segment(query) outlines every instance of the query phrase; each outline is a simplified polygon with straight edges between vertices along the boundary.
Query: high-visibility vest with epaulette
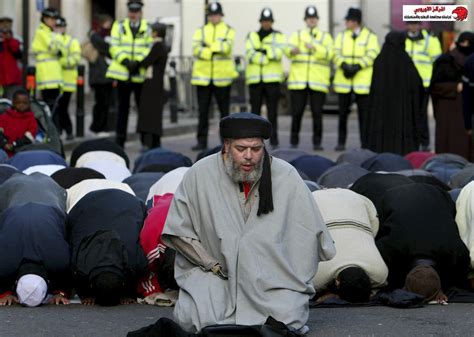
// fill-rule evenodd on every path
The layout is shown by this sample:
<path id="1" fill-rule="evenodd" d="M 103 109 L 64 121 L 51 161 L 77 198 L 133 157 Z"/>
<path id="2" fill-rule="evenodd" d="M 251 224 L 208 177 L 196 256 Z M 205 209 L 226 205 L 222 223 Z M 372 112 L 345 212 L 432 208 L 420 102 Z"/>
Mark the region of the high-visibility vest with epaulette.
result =
<path id="1" fill-rule="evenodd" d="M 112 61 L 107 70 L 106 77 L 109 78 L 121 81 L 129 81 L 136 83 L 142 83 L 145 79 L 145 69 L 141 67 L 138 73 L 131 76 L 127 68 L 121 63 L 126 59 L 139 62 L 143 60 L 148 54 L 150 50 L 152 42 L 151 31 L 150 27 L 145 19 L 141 19 L 139 28 L 137 33 L 134 38 L 130 25 L 130 20 L 127 18 L 123 20 L 114 22 L 111 30 L 110 43 L 110 49 L 109 49 L 112 59 Z"/>
<path id="2" fill-rule="evenodd" d="M 315 27 L 311 29 L 310 28 L 302 29 L 292 34 L 287 49 L 287 54 L 291 61 L 291 65 L 288 80 L 288 89 L 293 90 L 301 90 L 308 87 L 312 90 L 318 91 L 326 93 L 329 91 L 330 81 L 330 63 L 333 56 L 333 40 L 330 34 L 322 31 Z M 299 54 L 291 54 L 291 50 L 298 47 Z M 313 49 L 308 49 L 307 43 L 314 47 Z"/>
<path id="3" fill-rule="evenodd" d="M 284 35 L 278 31 L 273 31 L 262 40 L 261 40 L 258 32 L 252 32 L 248 34 L 246 41 L 246 84 L 267 83 L 281 83 L 284 79 L 284 74 L 281 60 L 285 50 L 286 44 L 286 39 Z"/>
<path id="4" fill-rule="evenodd" d="M 77 83 L 78 73 L 77 66 L 79 65 L 81 58 L 81 49 L 79 41 L 69 35 L 65 34 L 63 37 L 63 41 L 61 50 L 62 54 L 60 61 L 62 67 L 63 81 L 62 90 L 66 92 L 75 92 L 77 88 Z"/>
<path id="5" fill-rule="evenodd" d="M 414 41 L 408 38 L 406 39 L 405 43 L 406 51 L 413 61 L 423 82 L 425 88 L 429 87 L 431 79 L 434 61 L 441 55 L 442 51 L 440 42 L 438 38 L 430 35 L 427 31 L 423 30 L 422 33 L 424 38 L 419 40 Z"/>
<path id="6" fill-rule="evenodd" d="M 194 60 L 192 73 L 191 84 L 201 86 L 206 86 L 211 83 L 216 86 L 221 87 L 227 86 L 231 84 L 234 78 L 238 76 L 232 55 L 235 33 L 234 29 L 223 22 L 221 22 L 216 25 L 209 23 L 196 30 L 193 37 L 193 50 Z"/>
<path id="7" fill-rule="evenodd" d="M 334 57 L 333 61 L 336 67 L 337 67 L 333 82 L 333 87 L 336 93 L 348 93 L 352 91 L 358 94 L 369 94 L 373 69 L 373 64 L 380 51 L 380 47 L 378 41 L 377 36 L 367 28 L 363 27 L 358 36 L 354 39 L 352 30 L 346 30 L 338 34 L 335 41 L 334 48 Z M 354 77 L 349 79 L 344 76 L 341 66 L 344 62 L 348 64 L 356 64 L 360 65 L 362 69 L 356 73 Z"/>
<path id="8" fill-rule="evenodd" d="M 32 50 L 35 56 L 36 64 L 36 82 L 38 90 L 53 89 L 59 89 L 62 84 L 62 76 L 61 67 L 58 54 L 61 48 L 62 40 L 60 35 L 52 31 L 52 29 L 42 22 L 40 24 L 35 33 L 32 43 Z"/>

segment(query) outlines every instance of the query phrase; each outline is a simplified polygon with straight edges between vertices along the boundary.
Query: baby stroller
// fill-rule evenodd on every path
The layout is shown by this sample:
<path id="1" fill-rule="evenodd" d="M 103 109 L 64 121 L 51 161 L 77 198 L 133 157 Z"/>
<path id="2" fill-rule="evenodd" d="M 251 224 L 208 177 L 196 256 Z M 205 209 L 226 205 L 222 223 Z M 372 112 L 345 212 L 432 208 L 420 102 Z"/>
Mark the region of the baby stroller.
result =
<path id="1" fill-rule="evenodd" d="M 63 145 L 56 128 L 53 122 L 51 113 L 49 107 L 45 103 L 34 98 L 29 98 L 32 100 L 30 104 L 38 125 L 38 131 L 36 136 L 35 143 L 26 146 L 31 149 L 38 147 L 44 150 L 45 146 L 51 150 L 56 152 L 64 157 Z M 12 107 L 12 102 L 9 100 L 4 98 L 0 100 L 0 114 L 4 113 L 8 108 Z"/>

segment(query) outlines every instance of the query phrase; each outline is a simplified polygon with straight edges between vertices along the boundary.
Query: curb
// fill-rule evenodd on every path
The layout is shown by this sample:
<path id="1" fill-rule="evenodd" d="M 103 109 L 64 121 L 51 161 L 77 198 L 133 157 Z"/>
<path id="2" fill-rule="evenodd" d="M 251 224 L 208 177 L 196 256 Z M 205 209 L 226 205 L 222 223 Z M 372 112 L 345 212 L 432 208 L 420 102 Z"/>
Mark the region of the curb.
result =
<path id="1" fill-rule="evenodd" d="M 169 137 L 174 136 L 191 133 L 196 131 L 197 127 L 197 122 L 185 122 L 181 125 L 179 125 L 179 121 L 177 124 L 169 124 L 163 127 L 163 137 Z M 115 134 L 108 137 L 99 137 L 87 135 L 84 137 L 77 137 L 73 140 L 69 141 L 63 141 L 63 145 L 64 151 L 71 151 L 77 146 L 83 142 L 92 139 L 105 138 L 114 141 L 115 139 Z M 127 135 L 127 142 L 134 141 L 139 139 L 139 134 L 135 132 L 129 132 Z"/>

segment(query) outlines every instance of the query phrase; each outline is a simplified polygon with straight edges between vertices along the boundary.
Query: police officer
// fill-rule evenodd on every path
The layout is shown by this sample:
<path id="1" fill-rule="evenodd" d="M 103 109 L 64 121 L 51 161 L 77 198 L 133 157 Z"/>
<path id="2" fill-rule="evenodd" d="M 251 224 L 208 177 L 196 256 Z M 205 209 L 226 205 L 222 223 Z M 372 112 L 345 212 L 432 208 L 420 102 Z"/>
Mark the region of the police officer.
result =
<path id="1" fill-rule="evenodd" d="M 427 31 L 422 29 L 421 22 L 412 21 L 414 22 L 407 21 L 407 38 L 405 42 L 405 47 L 407 52 L 413 61 L 423 82 L 423 85 L 425 89 L 419 115 L 418 126 L 418 134 L 422 152 L 423 151 L 429 151 L 429 132 L 427 116 L 427 110 L 429 98 L 429 93 L 428 91 L 431 79 L 433 66 L 434 61 L 440 56 L 442 52 L 440 42 L 438 38 L 430 35 Z"/>
<path id="2" fill-rule="evenodd" d="M 60 89 L 62 85 L 62 75 L 60 62 L 62 39 L 60 35 L 54 32 L 57 17 L 59 16 L 59 12 L 54 8 L 47 8 L 42 11 L 41 22 L 35 33 L 32 44 L 32 50 L 35 56 L 36 62 L 36 79 L 37 87 L 41 92 L 42 98 L 52 112 L 56 100 L 60 93 Z"/>
<path id="3" fill-rule="evenodd" d="M 260 18 L 260 22 L 261 26 L 259 30 L 249 33 L 246 39 L 246 58 L 247 62 L 246 73 L 246 82 L 249 88 L 251 112 L 260 115 L 262 103 L 264 99 L 267 108 L 268 118 L 272 125 L 272 134 L 270 138 L 270 144 L 274 147 L 278 146 L 277 123 L 277 111 L 280 92 L 280 86 L 284 79 L 284 75 L 281 60 L 285 50 L 286 40 L 284 34 L 272 28 L 274 20 L 272 12 L 270 8 L 264 8 L 261 13 Z"/>
<path id="4" fill-rule="evenodd" d="M 208 127 L 209 123 L 208 118 L 209 111 L 212 95 L 215 96 L 220 112 L 221 118 L 229 115 L 230 103 L 230 90 L 233 79 L 237 77 L 237 73 L 232 55 L 235 33 L 234 29 L 222 21 L 223 11 L 221 4 L 217 2 L 211 2 L 207 8 L 207 13 L 208 23 L 195 31 L 193 38 L 193 54 L 195 58 L 193 66 L 191 84 L 196 86 L 199 111 L 199 118 L 197 134 L 197 144 L 191 148 L 195 151 L 203 150 L 207 148 Z"/>
<path id="5" fill-rule="evenodd" d="M 148 54 L 152 43 L 151 30 L 146 20 L 142 18 L 142 12 L 143 2 L 136 0 L 131 0 L 127 2 L 128 10 L 128 17 L 122 20 L 114 22 L 111 33 L 110 53 L 112 57 L 112 61 L 106 73 L 106 77 L 117 81 L 118 99 L 118 111 L 116 133 L 116 143 L 123 147 L 126 141 L 129 110 L 130 106 L 130 97 L 132 92 L 134 93 L 135 101 L 138 108 L 141 89 L 145 78 L 145 69 L 139 66 L 139 62 L 143 60 Z"/>
<path id="6" fill-rule="evenodd" d="M 335 41 L 335 49 L 334 62 L 337 68 L 333 83 L 334 91 L 339 94 L 339 119 L 338 144 L 335 149 L 337 151 L 344 151 L 347 134 L 347 119 L 354 94 L 357 105 L 358 112 L 360 139 L 362 147 L 364 147 L 365 137 L 364 123 L 366 118 L 373 67 L 373 63 L 380 50 L 378 40 L 376 35 L 366 27 L 361 25 L 362 19 L 362 13 L 360 9 L 356 8 L 350 8 L 345 18 L 346 30 L 338 34 Z"/>
<path id="7" fill-rule="evenodd" d="M 313 118 L 313 150 L 323 150 L 321 145 L 322 135 L 322 112 L 326 94 L 330 84 L 330 62 L 333 56 L 333 40 L 330 34 L 322 31 L 317 27 L 319 19 L 316 6 L 308 6 L 305 11 L 304 19 L 307 27 L 292 34 L 289 43 L 289 48 L 288 52 L 291 62 L 291 66 L 288 81 L 288 87 L 291 93 L 292 116 L 291 135 L 290 143 L 292 147 L 297 147 L 299 142 L 299 133 L 307 99 L 308 96 Z"/>
<path id="8" fill-rule="evenodd" d="M 62 89 L 62 93 L 58 101 L 57 108 L 53 117 L 56 126 L 60 135 L 64 129 L 66 133 L 66 140 L 73 140 L 73 133 L 71 120 L 68 111 L 69 104 L 72 93 L 76 91 L 77 87 L 77 82 L 78 72 L 77 67 L 81 60 L 81 49 L 79 41 L 66 33 L 67 21 L 62 17 L 58 17 L 56 24 L 56 32 L 62 36 L 62 43 L 60 63 L 62 67 L 63 82 Z"/>

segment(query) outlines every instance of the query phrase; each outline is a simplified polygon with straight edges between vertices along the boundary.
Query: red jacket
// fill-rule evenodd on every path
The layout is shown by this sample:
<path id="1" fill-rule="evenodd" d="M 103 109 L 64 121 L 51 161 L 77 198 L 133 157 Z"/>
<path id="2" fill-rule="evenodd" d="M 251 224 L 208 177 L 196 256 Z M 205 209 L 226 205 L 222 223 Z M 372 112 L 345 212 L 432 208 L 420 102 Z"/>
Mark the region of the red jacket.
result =
<path id="1" fill-rule="evenodd" d="M 22 75 L 19 67 L 17 62 L 17 58 L 21 52 L 20 47 L 20 43 L 17 39 L 9 38 L 0 43 L 0 86 L 15 85 L 22 85 Z"/>
<path id="2" fill-rule="evenodd" d="M 152 294 L 162 292 L 159 282 L 160 275 L 158 275 L 152 271 L 156 270 L 162 259 L 163 254 L 167 248 L 161 241 L 161 235 L 163 230 L 170 205 L 173 198 L 173 194 L 168 193 L 158 197 L 156 197 L 154 207 L 150 209 L 141 232 L 140 235 L 140 243 L 148 259 L 148 275 L 143 278 L 139 283 L 138 290 L 140 294 L 144 297 L 148 296 Z"/>
<path id="3" fill-rule="evenodd" d="M 3 132 L 9 143 L 11 143 L 23 137 L 28 130 L 34 138 L 37 132 L 38 126 L 33 112 L 29 111 L 21 113 L 11 108 L 4 113 L 0 115 L 0 128 L 3 128 Z"/>

